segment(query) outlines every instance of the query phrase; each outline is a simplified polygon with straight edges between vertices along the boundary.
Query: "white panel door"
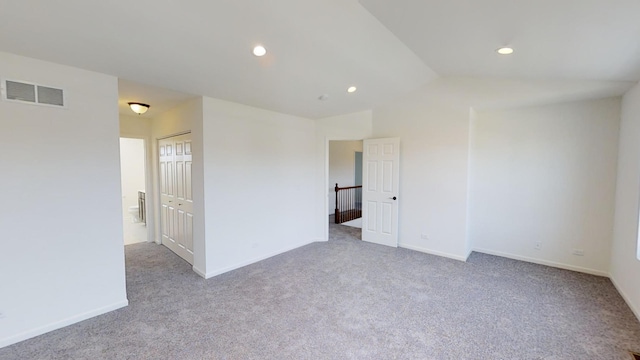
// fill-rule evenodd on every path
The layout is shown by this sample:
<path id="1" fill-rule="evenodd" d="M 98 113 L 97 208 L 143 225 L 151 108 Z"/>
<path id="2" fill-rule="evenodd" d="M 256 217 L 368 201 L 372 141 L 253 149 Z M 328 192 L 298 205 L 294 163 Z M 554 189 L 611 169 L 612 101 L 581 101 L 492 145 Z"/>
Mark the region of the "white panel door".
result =
<path id="1" fill-rule="evenodd" d="M 161 202 L 161 222 L 162 244 L 193 265 L 193 212 L 192 181 L 192 147 L 190 134 L 163 139 L 158 141 L 159 155 L 159 167 Z"/>
<path id="2" fill-rule="evenodd" d="M 384 139 L 371 139 L 363 141 L 363 184 L 362 195 L 363 199 L 362 218 L 362 240 L 378 244 L 397 247 L 398 243 L 398 204 L 399 182 L 399 138 L 388 138 Z"/>

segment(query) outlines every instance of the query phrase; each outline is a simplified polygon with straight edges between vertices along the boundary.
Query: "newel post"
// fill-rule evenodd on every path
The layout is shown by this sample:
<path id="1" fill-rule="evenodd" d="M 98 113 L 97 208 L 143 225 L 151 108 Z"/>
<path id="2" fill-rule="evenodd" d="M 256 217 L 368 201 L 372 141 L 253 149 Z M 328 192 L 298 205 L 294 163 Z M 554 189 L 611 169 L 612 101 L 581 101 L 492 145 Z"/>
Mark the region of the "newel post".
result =
<path id="1" fill-rule="evenodd" d="M 339 188 L 337 183 L 336 182 L 335 189 L 335 209 L 334 222 L 337 224 L 341 223 L 340 222 L 340 213 L 338 199 L 338 194 Z"/>

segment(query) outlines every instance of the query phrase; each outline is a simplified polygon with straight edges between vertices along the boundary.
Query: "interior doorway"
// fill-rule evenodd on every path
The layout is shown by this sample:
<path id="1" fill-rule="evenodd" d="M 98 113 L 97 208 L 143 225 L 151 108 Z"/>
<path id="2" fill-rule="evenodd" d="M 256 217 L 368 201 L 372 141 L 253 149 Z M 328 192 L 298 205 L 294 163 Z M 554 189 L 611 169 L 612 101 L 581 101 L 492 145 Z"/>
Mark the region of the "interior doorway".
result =
<path id="1" fill-rule="evenodd" d="M 382 138 L 353 141 L 337 140 L 326 140 L 326 184 L 328 189 L 325 213 L 330 215 L 324 238 L 330 241 L 338 226 L 345 229 L 343 214 L 339 204 L 342 190 L 346 190 L 347 204 L 353 204 L 352 207 L 345 207 L 347 220 L 359 219 L 351 224 L 357 227 L 357 233 L 360 240 L 393 247 L 398 247 L 398 233 L 400 176 L 400 138 Z M 357 179 L 354 175 L 354 185 L 343 187 L 339 182 L 335 185 L 341 174 L 345 174 L 344 169 L 356 169 L 356 162 L 360 162 L 362 178 Z M 343 164 L 353 158 L 353 166 Z M 350 174 L 343 178 L 348 183 Z M 356 186 L 355 181 L 361 181 L 362 185 Z M 349 155 L 338 156 L 341 151 Z M 357 144 L 357 148 L 350 147 Z"/>
<path id="2" fill-rule="evenodd" d="M 329 192 L 328 221 L 332 227 L 334 223 L 359 229 L 362 227 L 361 209 L 362 205 L 361 197 L 362 175 L 362 158 L 363 140 L 333 140 L 328 143 L 329 148 L 328 155 L 328 179 L 330 187 Z"/>
<path id="3" fill-rule="evenodd" d="M 123 224 L 124 245 L 128 245 L 147 241 L 148 237 L 146 222 L 146 193 L 145 140 L 143 139 L 120 137 L 120 144 L 121 187 L 122 195 L 122 202 Z"/>

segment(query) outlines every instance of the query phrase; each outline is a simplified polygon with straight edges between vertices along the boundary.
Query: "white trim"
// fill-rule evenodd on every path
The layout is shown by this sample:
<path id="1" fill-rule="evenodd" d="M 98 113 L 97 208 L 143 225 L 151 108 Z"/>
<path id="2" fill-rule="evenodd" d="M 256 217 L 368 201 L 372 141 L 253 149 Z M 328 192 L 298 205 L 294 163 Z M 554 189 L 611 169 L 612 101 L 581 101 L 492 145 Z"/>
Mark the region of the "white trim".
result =
<path id="1" fill-rule="evenodd" d="M 73 316 L 66 319 L 23 332 L 0 340 L 0 348 L 14 344 L 42 334 L 68 326 L 82 321 L 97 316 L 128 306 L 128 300 L 125 300 L 103 307 L 90 311 Z"/>
<path id="2" fill-rule="evenodd" d="M 206 279 L 207 277 L 206 273 L 195 266 L 192 266 L 192 270 L 198 275 Z"/>
<path id="3" fill-rule="evenodd" d="M 448 258 L 453 259 L 459 261 L 466 262 L 468 255 L 467 257 L 451 254 L 438 251 L 432 250 L 417 246 L 402 243 L 398 243 L 398 247 L 416 251 L 432 255 Z"/>
<path id="4" fill-rule="evenodd" d="M 206 273 L 205 279 L 209 279 L 215 276 L 220 275 L 227 272 L 232 271 L 245 266 L 261 261 L 286 252 L 305 246 L 316 242 L 316 240 L 312 240 L 304 243 L 292 246 L 286 247 L 274 252 L 264 255 L 224 268 L 212 271 L 213 272 Z"/>
<path id="5" fill-rule="evenodd" d="M 471 255 L 473 251 L 473 249 L 469 249 L 467 254 L 466 255 L 464 262 L 465 260 L 465 262 L 469 260 L 468 259 Z"/>
<path id="6" fill-rule="evenodd" d="M 312 241 L 315 242 L 328 242 L 328 239 L 320 238 L 316 238 Z"/>
<path id="7" fill-rule="evenodd" d="M 473 251 L 473 247 L 470 228 L 471 216 L 472 188 L 473 179 L 472 174 L 473 146 L 474 145 L 473 138 L 474 140 L 475 122 L 472 120 L 476 120 L 476 113 L 473 107 L 469 107 L 469 112 L 468 118 L 469 129 L 468 133 L 467 164 L 466 203 L 465 235 L 465 247 L 467 251 L 465 262 Z"/>
<path id="8" fill-rule="evenodd" d="M 481 253 L 503 257 L 521 261 L 523 261 L 558 268 L 568 270 L 585 273 L 593 275 L 605 277 L 609 277 L 609 273 L 603 271 L 587 268 L 566 264 L 550 261 L 523 256 L 507 253 L 485 249 L 474 248 L 473 251 Z"/>
<path id="9" fill-rule="evenodd" d="M 633 304 L 633 303 L 628 296 L 622 289 L 615 280 L 613 276 L 609 276 L 609 278 L 618 292 L 620 294 L 634 314 L 639 321 L 640 321 L 640 309 L 637 309 Z"/>
<path id="10" fill-rule="evenodd" d="M 190 134 L 191 134 L 191 130 L 188 130 L 180 132 L 170 135 L 162 136 L 155 139 L 158 141 L 168 139 L 174 137 Z"/>

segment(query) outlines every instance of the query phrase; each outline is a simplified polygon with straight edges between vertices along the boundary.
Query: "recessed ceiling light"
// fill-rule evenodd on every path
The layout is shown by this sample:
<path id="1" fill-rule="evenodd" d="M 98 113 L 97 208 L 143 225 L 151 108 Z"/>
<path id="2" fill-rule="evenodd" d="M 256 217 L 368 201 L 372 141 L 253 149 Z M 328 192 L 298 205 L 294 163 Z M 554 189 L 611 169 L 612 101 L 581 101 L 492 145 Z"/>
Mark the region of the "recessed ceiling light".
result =
<path id="1" fill-rule="evenodd" d="M 509 55 L 514 53 L 514 49 L 509 47 L 502 47 L 498 49 L 497 48 L 496 52 L 501 55 Z"/>
<path id="2" fill-rule="evenodd" d="M 261 45 L 257 45 L 259 46 L 255 46 L 253 50 L 253 54 L 258 57 L 264 56 L 266 53 L 267 52 L 265 47 Z"/>
<path id="3" fill-rule="evenodd" d="M 356 91 L 358 89 L 354 86 L 352 86 L 348 88 L 347 91 L 348 93 L 352 93 Z"/>

